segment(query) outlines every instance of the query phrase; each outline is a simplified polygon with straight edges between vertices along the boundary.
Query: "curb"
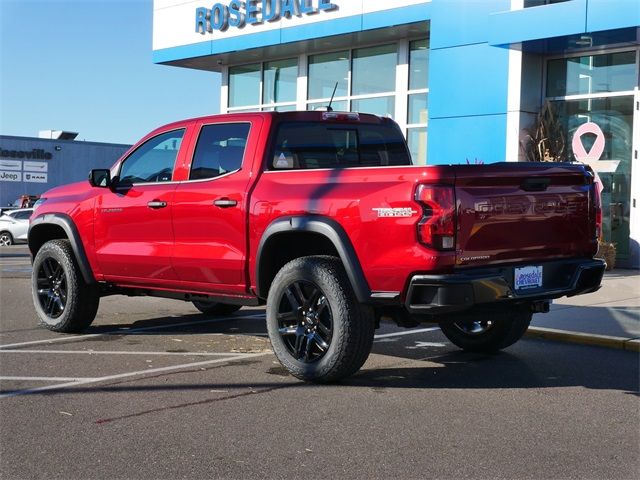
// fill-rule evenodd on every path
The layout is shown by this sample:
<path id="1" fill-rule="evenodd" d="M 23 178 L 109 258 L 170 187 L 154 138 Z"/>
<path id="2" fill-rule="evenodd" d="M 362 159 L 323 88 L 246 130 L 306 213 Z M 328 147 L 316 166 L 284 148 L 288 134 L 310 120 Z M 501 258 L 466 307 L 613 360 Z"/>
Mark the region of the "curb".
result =
<path id="1" fill-rule="evenodd" d="M 618 349 L 637 352 L 640 352 L 640 338 L 634 338 L 611 336 L 576 332 L 540 327 L 530 327 L 525 334 L 526 337 L 567 342 L 572 343 Z"/>

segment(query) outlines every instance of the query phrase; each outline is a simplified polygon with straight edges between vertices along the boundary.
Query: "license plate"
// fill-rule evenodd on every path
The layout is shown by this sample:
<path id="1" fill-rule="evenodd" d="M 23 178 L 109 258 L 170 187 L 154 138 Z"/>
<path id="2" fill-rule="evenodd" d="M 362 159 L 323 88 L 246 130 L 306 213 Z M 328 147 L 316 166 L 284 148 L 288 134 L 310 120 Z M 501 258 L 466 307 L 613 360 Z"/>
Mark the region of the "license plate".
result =
<path id="1" fill-rule="evenodd" d="M 525 266 L 527 267 L 515 268 L 514 285 L 516 290 L 521 290 L 542 287 L 543 283 L 543 266 Z"/>

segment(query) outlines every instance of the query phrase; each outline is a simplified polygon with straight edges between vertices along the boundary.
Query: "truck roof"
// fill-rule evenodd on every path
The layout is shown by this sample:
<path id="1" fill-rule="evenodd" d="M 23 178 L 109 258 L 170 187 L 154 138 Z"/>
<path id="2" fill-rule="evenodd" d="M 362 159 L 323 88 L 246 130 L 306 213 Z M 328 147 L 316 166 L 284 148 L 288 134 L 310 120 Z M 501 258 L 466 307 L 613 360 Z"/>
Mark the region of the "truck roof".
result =
<path id="1" fill-rule="evenodd" d="M 386 118 L 371 114 L 351 112 L 331 111 L 292 111 L 290 112 L 242 112 L 210 115 L 185 119 L 163 125 L 159 128 L 173 127 L 178 128 L 188 123 L 195 121 L 216 121 L 223 118 L 229 120 L 244 120 L 253 117 L 270 117 L 276 121 L 280 122 L 295 121 L 329 121 L 333 120 L 358 121 L 366 123 L 381 124 L 392 120 Z"/>

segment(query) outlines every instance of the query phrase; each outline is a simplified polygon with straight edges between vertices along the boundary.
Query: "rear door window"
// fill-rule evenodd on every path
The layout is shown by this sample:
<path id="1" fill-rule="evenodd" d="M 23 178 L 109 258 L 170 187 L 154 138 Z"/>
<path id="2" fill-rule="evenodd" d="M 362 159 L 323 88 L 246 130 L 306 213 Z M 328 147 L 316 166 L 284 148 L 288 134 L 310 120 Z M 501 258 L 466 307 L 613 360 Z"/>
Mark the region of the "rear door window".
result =
<path id="1" fill-rule="evenodd" d="M 404 138 L 398 129 L 390 125 L 364 124 L 344 124 L 313 122 L 289 122 L 281 124 L 278 128 L 275 147 L 270 158 L 269 168 L 273 170 L 300 169 L 316 169 L 412 165 Z"/>
<path id="2" fill-rule="evenodd" d="M 203 126 L 198 139 L 191 167 L 189 179 L 194 180 L 210 179 L 241 169 L 250 127 L 250 123 L 228 123 L 226 124 L 213 124 Z"/>

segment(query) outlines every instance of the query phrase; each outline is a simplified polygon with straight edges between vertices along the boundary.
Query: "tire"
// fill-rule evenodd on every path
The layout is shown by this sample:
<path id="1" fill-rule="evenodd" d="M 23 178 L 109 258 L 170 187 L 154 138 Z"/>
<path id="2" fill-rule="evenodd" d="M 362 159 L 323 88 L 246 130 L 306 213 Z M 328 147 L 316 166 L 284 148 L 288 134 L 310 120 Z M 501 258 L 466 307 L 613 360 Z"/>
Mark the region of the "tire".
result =
<path id="1" fill-rule="evenodd" d="M 362 367 L 370 353 L 374 337 L 375 321 L 372 308 L 358 303 L 341 262 L 335 257 L 314 256 L 295 259 L 285 265 L 277 274 L 270 288 L 267 301 L 267 327 L 273 350 L 281 364 L 294 376 L 305 381 L 317 383 L 333 382 L 352 375 Z"/>
<path id="2" fill-rule="evenodd" d="M 531 311 L 523 308 L 490 316 L 484 312 L 474 320 L 467 318 L 457 321 L 440 322 L 440 327 L 445 336 L 454 344 L 466 351 L 486 353 L 494 353 L 515 343 L 523 336 L 529 326 L 532 316 Z"/>
<path id="3" fill-rule="evenodd" d="M 0 246 L 9 246 L 14 244 L 14 240 L 10 232 L 6 231 L 2 231 L 1 233 L 0 231 Z"/>
<path id="4" fill-rule="evenodd" d="M 228 315 L 233 313 L 237 311 L 242 307 L 238 305 L 234 305 L 215 302 L 201 301 L 196 300 L 192 301 L 193 305 L 201 312 L 204 314 L 213 315 Z"/>
<path id="5" fill-rule="evenodd" d="M 41 325 L 52 331 L 67 333 L 75 333 L 80 332 L 89 326 L 95 318 L 99 304 L 100 295 L 97 285 L 90 285 L 85 282 L 80 271 L 69 241 L 65 240 L 52 240 L 44 244 L 38 252 L 33 262 L 32 283 L 32 294 L 34 305 L 39 317 Z"/>

